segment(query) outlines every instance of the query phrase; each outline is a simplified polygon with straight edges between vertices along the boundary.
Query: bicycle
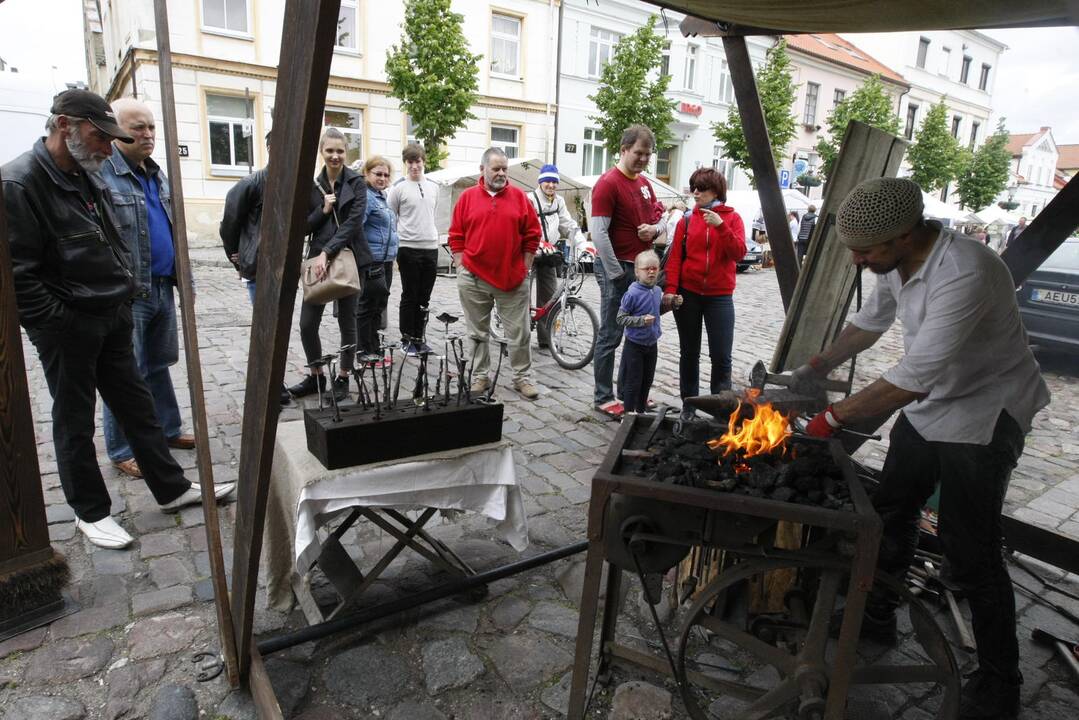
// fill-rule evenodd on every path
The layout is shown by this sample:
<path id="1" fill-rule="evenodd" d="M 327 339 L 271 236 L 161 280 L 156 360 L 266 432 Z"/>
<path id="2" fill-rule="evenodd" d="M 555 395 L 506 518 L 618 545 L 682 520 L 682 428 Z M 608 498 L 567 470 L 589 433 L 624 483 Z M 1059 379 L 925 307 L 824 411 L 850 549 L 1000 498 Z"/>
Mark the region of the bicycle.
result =
<path id="1" fill-rule="evenodd" d="M 530 331 L 534 331 L 540 323 L 546 323 L 549 336 L 548 350 L 558 365 L 564 369 L 575 370 L 585 367 L 593 359 L 598 333 L 599 321 L 596 312 L 581 299 L 585 275 L 580 263 L 575 261 L 566 265 L 564 274 L 551 298 L 541 307 L 529 306 Z M 491 340 L 497 343 L 504 342 L 501 319 L 496 309 L 492 309 Z M 529 272 L 529 298 L 532 298 L 532 285 L 535 272 Z"/>

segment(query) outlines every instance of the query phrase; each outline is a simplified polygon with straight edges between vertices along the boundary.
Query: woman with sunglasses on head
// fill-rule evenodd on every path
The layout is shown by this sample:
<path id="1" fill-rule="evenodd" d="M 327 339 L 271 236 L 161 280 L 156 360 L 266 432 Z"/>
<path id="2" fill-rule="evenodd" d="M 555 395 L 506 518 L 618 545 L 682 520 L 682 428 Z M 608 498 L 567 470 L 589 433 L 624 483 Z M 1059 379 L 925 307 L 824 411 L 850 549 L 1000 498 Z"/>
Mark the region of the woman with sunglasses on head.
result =
<path id="1" fill-rule="evenodd" d="M 680 396 L 684 398 L 699 395 L 699 371 L 702 325 L 707 331 L 711 364 L 710 393 L 715 394 L 731 387 L 732 350 L 735 321 L 733 294 L 735 288 L 736 264 L 746 253 L 744 224 L 739 215 L 726 204 L 727 183 L 725 177 L 713 168 L 700 168 L 690 176 L 690 185 L 696 204 L 678 223 L 671 236 L 671 248 L 666 266 L 664 296 L 681 295 L 684 303 L 674 311 L 674 318 L 679 333 L 680 355 L 679 366 Z M 693 409 L 683 407 L 683 420 L 693 416 Z"/>
<path id="2" fill-rule="evenodd" d="M 356 312 L 358 351 L 367 358 L 383 357 L 378 335 L 381 315 L 387 306 L 392 278 L 392 267 L 398 251 L 397 218 L 389 206 L 386 192 L 390 185 L 392 171 L 389 160 L 381 156 L 372 156 L 364 164 L 364 176 L 366 183 L 367 203 L 363 219 L 363 229 L 373 261 L 366 273 Z"/>
<path id="3" fill-rule="evenodd" d="M 344 133 L 334 128 L 327 128 L 320 139 L 319 154 L 324 165 L 312 188 L 308 226 L 310 237 L 306 258 L 315 258 L 315 274 L 320 279 L 326 276 L 330 264 L 345 247 L 353 251 L 356 263 L 361 268 L 373 262 L 363 232 L 363 219 L 367 203 L 366 189 L 362 176 L 344 165 L 347 149 Z M 323 353 L 319 332 L 325 305 L 303 301 L 300 314 L 300 336 L 307 362 L 311 363 L 322 357 Z M 342 346 L 356 345 L 355 319 L 357 296 L 353 295 L 338 300 L 338 321 Z M 347 351 L 341 356 L 337 374 L 329 388 L 338 402 L 348 398 L 349 375 L 353 366 L 354 351 Z M 300 382 L 288 388 L 289 395 L 297 398 L 328 390 L 322 368 L 312 369 Z"/>

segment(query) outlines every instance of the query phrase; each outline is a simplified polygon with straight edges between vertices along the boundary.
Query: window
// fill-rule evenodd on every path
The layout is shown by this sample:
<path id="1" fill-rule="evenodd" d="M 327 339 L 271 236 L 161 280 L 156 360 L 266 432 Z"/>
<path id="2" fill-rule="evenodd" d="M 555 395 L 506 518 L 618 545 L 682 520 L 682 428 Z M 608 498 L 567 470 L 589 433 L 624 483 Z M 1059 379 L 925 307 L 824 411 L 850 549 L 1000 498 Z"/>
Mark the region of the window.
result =
<path id="1" fill-rule="evenodd" d="M 697 60 L 699 47 L 695 45 L 688 45 L 685 66 L 684 85 L 684 89 L 692 91 L 695 87 L 695 81 Z"/>
<path id="2" fill-rule="evenodd" d="M 406 114 L 405 117 L 405 144 L 422 144 L 416 135 L 416 125 L 411 116 Z"/>
<path id="3" fill-rule="evenodd" d="M 806 90 L 806 96 L 803 120 L 803 124 L 809 126 L 814 126 L 816 122 L 817 101 L 820 87 L 818 83 L 807 83 Z"/>
<path id="4" fill-rule="evenodd" d="M 211 169 L 226 174 L 244 174 L 248 172 L 254 160 L 253 140 L 253 101 L 241 97 L 206 95 L 206 103 L 209 131 Z"/>
<path id="5" fill-rule="evenodd" d="M 929 46 L 930 46 L 930 40 L 922 36 L 919 41 L 919 45 L 917 55 L 916 65 L 918 68 L 925 69 Z"/>
<path id="6" fill-rule="evenodd" d="M 667 40 L 663 46 L 659 73 L 660 77 L 666 76 L 670 75 L 670 59 L 671 43 Z"/>
<path id="7" fill-rule="evenodd" d="M 656 178 L 670 185 L 675 164 L 676 148 L 671 145 L 660 150 L 656 156 Z"/>
<path id="8" fill-rule="evenodd" d="M 359 109 L 326 106 L 324 113 L 324 126 L 333 127 L 339 130 L 346 136 L 346 165 L 350 165 L 356 161 L 363 158 L 363 111 Z"/>
<path id="9" fill-rule="evenodd" d="M 511 16 L 495 14 L 492 17 L 492 31 L 490 65 L 490 70 L 493 74 L 519 77 L 519 59 L 521 20 Z"/>
<path id="10" fill-rule="evenodd" d="M 598 77 L 601 73 L 603 68 L 612 57 L 614 47 L 621 38 L 619 33 L 598 28 L 592 26 L 590 35 L 588 73 L 592 77 Z"/>
<path id="11" fill-rule="evenodd" d="M 203 23 L 205 27 L 245 34 L 249 33 L 248 22 L 247 0 L 203 0 Z"/>
<path id="12" fill-rule="evenodd" d="M 720 101 L 729 105 L 733 103 L 734 99 L 734 93 L 728 65 L 726 60 L 721 60 L 720 88 Z"/>
<path id="13" fill-rule="evenodd" d="M 846 91 L 841 89 L 835 89 L 833 96 L 833 107 L 839 104 L 844 100 L 846 95 Z"/>
<path id="14" fill-rule="evenodd" d="M 721 173 L 726 179 L 729 187 L 732 185 L 735 166 L 732 160 L 727 159 L 723 157 L 723 146 L 716 144 L 713 149 L 712 167 Z"/>
<path id="15" fill-rule="evenodd" d="M 951 49 L 947 47 L 942 48 L 942 53 L 938 73 L 941 75 L 947 76 L 949 71 L 951 54 Z"/>
<path id="16" fill-rule="evenodd" d="M 962 120 L 961 116 L 953 116 L 952 120 L 951 133 L 954 138 L 958 139 Z"/>
<path id="17" fill-rule="evenodd" d="M 977 141 L 977 137 L 980 126 L 980 123 L 977 121 L 972 121 L 969 145 L 969 149 L 972 150 L 974 149 Z"/>
<path id="18" fill-rule="evenodd" d="M 970 68 L 973 59 L 969 56 L 964 55 L 963 57 L 960 75 L 960 82 L 964 84 L 968 84 Z"/>
<path id="19" fill-rule="evenodd" d="M 491 146 L 501 148 L 506 155 L 510 159 L 519 157 L 519 127 L 508 125 L 491 125 L 491 137 L 490 135 Z"/>
<path id="20" fill-rule="evenodd" d="M 583 160 L 582 171 L 584 175 L 598 175 L 607 171 L 614 164 L 610 153 L 605 146 L 603 138 L 598 129 L 586 128 L 584 132 L 584 139 L 582 144 L 583 154 Z"/>
<path id="21" fill-rule="evenodd" d="M 904 134 L 906 139 L 911 140 L 913 137 L 919 106 L 912 104 L 908 104 Z"/>
<path id="22" fill-rule="evenodd" d="M 358 50 L 358 0 L 341 0 L 336 34 L 335 47 L 354 51 Z"/>
<path id="23" fill-rule="evenodd" d="M 981 71 L 979 81 L 979 89 L 983 91 L 987 91 L 990 70 L 991 66 L 983 63 L 981 66 Z"/>

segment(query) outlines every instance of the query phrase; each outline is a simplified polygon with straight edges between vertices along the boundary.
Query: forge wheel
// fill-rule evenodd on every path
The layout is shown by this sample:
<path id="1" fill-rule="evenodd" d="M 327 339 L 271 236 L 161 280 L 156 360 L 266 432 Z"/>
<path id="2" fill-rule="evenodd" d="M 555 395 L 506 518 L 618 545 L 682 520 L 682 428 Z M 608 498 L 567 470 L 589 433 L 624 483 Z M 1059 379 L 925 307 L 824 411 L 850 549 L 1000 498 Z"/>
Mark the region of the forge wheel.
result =
<path id="1" fill-rule="evenodd" d="M 829 639 L 829 628 L 839 590 L 844 586 L 849 564 L 808 559 L 749 559 L 722 572 L 707 585 L 689 610 L 681 632 L 676 661 L 677 677 L 687 712 L 695 720 L 759 720 L 790 715 L 801 720 L 822 719 L 837 641 Z M 919 694 L 938 691 L 942 697 L 935 717 L 939 720 L 952 720 L 958 716 L 960 681 L 954 653 L 932 612 L 900 583 L 879 573 L 874 581 L 898 593 L 909 608 L 916 646 L 884 655 L 887 664 L 867 663 L 859 656 L 850 677 L 852 694 L 861 685 L 918 685 Z M 787 594 L 792 601 L 786 616 L 774 620 L 776 642 L 767 642 L 745 629 L 747 625 L 744 610 L 726 620 L 711 613 L 717 599 L 731 599 L 725 594 L 754 577 L 773 570 L 795 570 L 806 593 Z M 780 677 L 769 689 L 742 679 L 739 667 L 727 667 L 725 677 L 708 671 L 709 664 L 702 661 L 704 653 L 735 663 L 740 657 L 749 665 L 771 665 Z M 895 664 L 913 653 L 919 657 L 908 664 Z M 715 647 L 716 638 L 726 646 L 722 649 Z"/>

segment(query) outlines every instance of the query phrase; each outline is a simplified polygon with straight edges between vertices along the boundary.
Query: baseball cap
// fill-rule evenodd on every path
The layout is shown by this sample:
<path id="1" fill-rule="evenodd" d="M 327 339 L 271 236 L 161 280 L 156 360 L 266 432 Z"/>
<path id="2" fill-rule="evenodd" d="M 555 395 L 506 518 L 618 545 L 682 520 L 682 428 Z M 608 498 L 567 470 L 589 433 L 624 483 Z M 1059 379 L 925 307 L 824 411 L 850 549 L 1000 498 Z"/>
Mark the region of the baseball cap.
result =
<path id="1" fill-rule="evenodd" d="M 86 90 L 78 89 L 68 89 L 55 96 L 50 112 L 55 115 L 64 115 L 69 117 L 85 119 L 102 132 L 125 143 L 130 143 L 134 142 L 133 138 L 126 134 L 116 122 L 116 117 L 105 99 L 96 94 Z"/>

